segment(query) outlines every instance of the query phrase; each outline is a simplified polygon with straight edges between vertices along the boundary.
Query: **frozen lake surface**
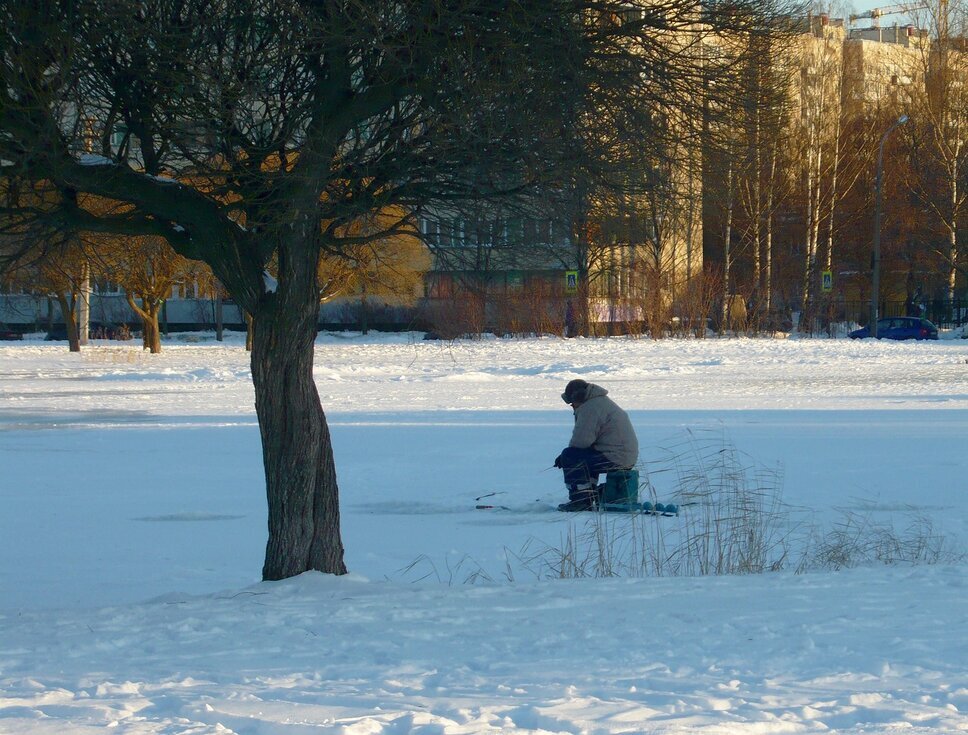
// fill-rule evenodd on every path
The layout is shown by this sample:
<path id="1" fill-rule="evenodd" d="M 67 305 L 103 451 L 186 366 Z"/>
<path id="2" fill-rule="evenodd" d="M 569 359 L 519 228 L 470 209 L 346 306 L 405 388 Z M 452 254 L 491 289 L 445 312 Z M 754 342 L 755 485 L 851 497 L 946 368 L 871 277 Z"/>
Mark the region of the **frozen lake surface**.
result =
<path id="1" fill-rule="evenodd" d="M 154 357 L 130 343 L 102 343 L 71 355 L 63 345 L 32 341 L 0 347 L 0 733 L 230 733 L 267 735 L 315 733 L 951 733 L 968 731 L 968 577 L 962 556 L 968 539 L 968 340 L 910 343 L 834 340 L 490 340 L 442 343 L 407 335 L 319 335 L 315 376 L 333 433 L 349 576 L 338 580 L 313 573 L 281 583 L 260 583 L 266 521 L 260 447 L 248 363 L 238 335 L 223 344 L 172 340 Z M 825 534 L 849 521 L 944 543 L 943 563 L 716 577 L 552 579 L 547 562 L 571 540 L 602 531 L 623 543 L 635 532 L 652 548 L 688 527 L 698 511 L 663 520 L 569 516 L 551 510 L 565 495 L 551 462 L 570 435 L 571 414 L 558 395 L 575 376 L 601 384 L 631 415 L 642 446 L 642 471 L 659 500 L 678 499 L 684 473 L 724 449 L 750 481 L 781 493 L 785 532 Z M 511 511 L 475 511 L 480 501 L 509 506 Z"/>

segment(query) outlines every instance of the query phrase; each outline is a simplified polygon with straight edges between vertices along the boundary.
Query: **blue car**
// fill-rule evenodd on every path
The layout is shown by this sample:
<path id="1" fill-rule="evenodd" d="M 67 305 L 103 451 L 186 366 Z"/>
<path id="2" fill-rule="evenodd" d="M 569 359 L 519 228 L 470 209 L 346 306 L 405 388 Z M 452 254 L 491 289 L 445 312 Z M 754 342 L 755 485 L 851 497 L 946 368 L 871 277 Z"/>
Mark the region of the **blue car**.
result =
<path id="1" fill-rule="evenodd" d="M 933 323 L 926 319 L 915 317 L 890 317 L 877 320 L 877 334 L 878 338 L 901 340 L 913 339 L 918 340 L 938 340 L 938 329 Z M 867 338 L 871 336 L 869 327 L 865 327 L 850 332 L 848 336 L 853 339 Z"/>

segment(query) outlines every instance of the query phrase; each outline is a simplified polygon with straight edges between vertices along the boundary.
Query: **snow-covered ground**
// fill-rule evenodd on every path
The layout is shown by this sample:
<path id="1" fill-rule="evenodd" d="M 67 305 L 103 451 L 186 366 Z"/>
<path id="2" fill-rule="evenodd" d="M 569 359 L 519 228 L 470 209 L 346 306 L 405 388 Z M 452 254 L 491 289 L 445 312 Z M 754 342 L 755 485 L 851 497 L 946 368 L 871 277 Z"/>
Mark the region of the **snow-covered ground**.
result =
<path id="1" fill-rule="evenodd" d="M 938 735 L 968 731 L 968 565 L 953 561 L 968 545 L 968 340 L 910 343 L 834 340 L 490 340 L 444 344 L 406 335 L 320 335 L 315 375 L 333 433 L 342 501 L 343 534 L 351 576 L 336 579 L 313 573 L 280 583 L 258 582 L 265 540 L 265 502 L 248 360 L 237 335 L 224 344 L 169 340 L 162 355 L 144 355 L 134 343 L 102 343 L 71 356 L 64 345 L 30 340 L 0 348 L 0 733 L 237 733 L 241 735 L 405 733 L 906 733 Z M 572 417 L 557 395 L 574 376 L 602 384 L 631 414 L 642 445 L 643 473 L 662 500 L 675 499 L 680 474 L 664 470 L 734 447 L 753 480 L 780 472 L 788 525 L 823 533 L 849 520 L 944 538 L 944 564 L 719 577 L 549 579 L 548 563 L 572 541 L 602 529 L 615 541 L 643 532 L 646 545 L 689 526 L 698 511 L 686 507 L 678 518 L 578 517 L 548 510 L 564 497 L 552 460 L 568 438 Z M 474 510 L 479 502 L 508 506 L 513 510 Z"/>

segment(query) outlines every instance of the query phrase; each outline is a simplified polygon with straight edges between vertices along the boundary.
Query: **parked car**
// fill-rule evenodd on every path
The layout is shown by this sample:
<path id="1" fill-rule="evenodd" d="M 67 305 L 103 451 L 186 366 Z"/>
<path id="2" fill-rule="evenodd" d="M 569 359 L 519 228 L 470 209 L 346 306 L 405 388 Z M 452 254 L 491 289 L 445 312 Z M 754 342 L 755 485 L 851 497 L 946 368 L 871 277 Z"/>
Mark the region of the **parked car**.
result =
<path id="1" fill-rule="evenodd" d="M 913 339 L 918 340 L 938 340 L 938 329 L 933 323 L 926 319 L 917 317 L 890 317 L 877 320 L 877 334 L 878 338 L 901 340 Z M 849 337 L 853 339 L 866 338 L 871 336 L 869 326 L 849 332 Z"/>
<path id="2" fill-rule="evenodd" d="M 0 340 L 23 340 L 23 335 L 19 332 L 3 327 L 5 326 L 0 325 Z"/>
<path id="3" fill-rule="evenodd" d="M 65 325 L 53 325 L 48 331 L 45 337 L 45 341 L 65 341 L 68 339 L 67 330 Z"/>

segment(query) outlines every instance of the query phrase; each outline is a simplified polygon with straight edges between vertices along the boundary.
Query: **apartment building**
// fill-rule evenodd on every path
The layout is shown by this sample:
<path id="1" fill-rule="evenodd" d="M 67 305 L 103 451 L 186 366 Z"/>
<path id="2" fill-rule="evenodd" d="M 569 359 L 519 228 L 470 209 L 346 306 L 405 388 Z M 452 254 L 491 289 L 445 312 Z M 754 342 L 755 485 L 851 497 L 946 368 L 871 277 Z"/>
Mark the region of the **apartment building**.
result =
<path id="1" fill-rule="evenodd" d="M 512 311 L 511 322 L 523 324 L 522 311 L 540 313 L 530 326 L 564 330 L 572 301 L 586 301 L 589 319 L 597 322 L 642 321 L 648 309 L 669 307 L 704 268 L 703 233 L 716 233 L 705 239 L 721 249 L 719 222 L 711 221 L 702 203 L 706 191 L 724 185 L 706 167 L 693 137 L 684 135 L 676 150 L 670 152 L 660 173 L 665 184 L 657 198 L 645 194 L 606 202 L 552 197 L 524 209 L 468 208 L 422 212 L 418 226 L 428 257 L 413 259 L 413 268 L 424 274 L 417 295 L 431 307 L 468 309 L 473 301 L 477 326 L 494 327 Z M 798 67 L 792 79 L 802 134 L 793 143 L 819 146 L 833 135 L 844 104 L 856 110 L 897 109 L 908 86 L 922 84 L 921 57 L 930 44 L 927 32 L 909 25 L 850 29 L 847 21 L 820 14 L 797 20 L 798 38 L 788 63 Z M 174 285 L 167 309 L 169 321 L 199 326 L 214 313 L 212 294 L 201 293 L 197 285 L 188 281 Z M 11 296 L 0 300 L 0 323 L 39 322 L 58 318 L 46 297 L 20 294 L 14 307 Z M 320 322 L 333 324 L 346 318 L 361 295 L 352 291 L 321 306 Z M 105 319 L 126 320 L 121 293 L 95 287 L 94 301 L 102 300 Z M 823 195 L 818 189 L 811 211 L 803 215 L 808 227 L 818 230 Z M 806 183 L 820 187 L 819 168 Z"/>

